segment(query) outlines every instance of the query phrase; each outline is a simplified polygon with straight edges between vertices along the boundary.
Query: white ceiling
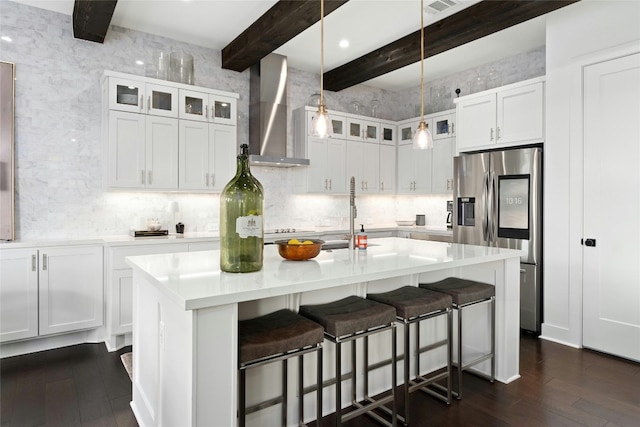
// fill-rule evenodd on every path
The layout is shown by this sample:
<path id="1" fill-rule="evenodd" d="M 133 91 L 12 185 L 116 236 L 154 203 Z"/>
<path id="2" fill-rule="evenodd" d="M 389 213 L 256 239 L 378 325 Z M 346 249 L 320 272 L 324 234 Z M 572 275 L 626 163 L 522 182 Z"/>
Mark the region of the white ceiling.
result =
<path id="1" fill-rule="evenodd" d="M 275 4 L 277 0 L 118 0 L 111 24 L 220 50 Z M 324 64 L 327 71 L 420 29 L 420 0 L 351 0 L 325 18 Z M 532 20 L 425 60 L 425 79 L 429 81 L 513 55 L 529 51 L 545 44 L 545 20 L 543 16 Z M 289 66 L 299 69 L 319 73 L 320 63 L 320 33 L 319 22 L 275 51 L 288 57 Z M 420 69 L 417 63 L 366 82 L 367 85 L 390 90 L 400 90 L 419 85 Z M 72 15 L 74 0 L 13 0 L 22 3 Z M 454 0 L 458 4 L 445 12 L 434 15 L 424 12 L 425 25 L 441 19 L 480 0 Z M 351 45 L 345 49 L 338 47 L 340 39 L 348 39 Z M 425 6 L 433 1 L 425 0 Z"/>

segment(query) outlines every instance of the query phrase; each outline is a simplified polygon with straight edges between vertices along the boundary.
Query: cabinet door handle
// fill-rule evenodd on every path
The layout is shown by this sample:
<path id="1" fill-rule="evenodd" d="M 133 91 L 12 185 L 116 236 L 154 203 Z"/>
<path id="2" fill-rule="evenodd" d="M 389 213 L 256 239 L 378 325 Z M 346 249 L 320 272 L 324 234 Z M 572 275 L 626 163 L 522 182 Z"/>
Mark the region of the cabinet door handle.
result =
<path id="1" fill-rule="evenodd" d="M 455 123 L 452 123 L 451 126 L 451 133 L 452 135 L 455 134 Z"/>
<path id="2" fill-rule="evenodd" d="M 148 96 L 147 109 L 148 113 L 150 111 L 151 107 L 151 96 Z"/>
<path id="3" fill-rule="evenodd" d="M 145 183 L 145 171 L 143 170 L 141 170 L 141 182 L 143 186 Z"/>
<path id="4" fill-rule="evenodd" d="M 384 182 L 382 182 L 380 184 L 381 190 L 383 193 L 384 189 Z"/>
<path id="5" fill-rule="evenodd" d="M 142 93 L 140 96 L 139 107 L 139 109 L 141 112 L 144 108 L 144 99 Z"/>
<path id="6" fill-rule="evenodd" d="M 494 137 L 494 130 L 492 127 L 490 130 L 490 141 L 493 141 Z"/>
<path id="7" fill-rule="evenodd" d="M 329 189 L 328 188 L 328 179 L 325 179 L 324 186 L 325 190 Z"/>
<path id="8" fill-rule="evenodd" d="M 42 255 L 43 263 L 42 269 L 43 271 L 47 270 L 48 265 L 47 264 L 47 258 L 48 258 L 46 254 L 44 254 Z"/>
<path id="9" fill-rule="evenodd" d="M 209 120 L 208 119 L 209 117 L 208 114 L 208 105 L 205 105 L 205 119 Z"/>
<path id="10" fill-rule="evenodd" d="M 329 190 L 333 189 L 332 188 L 332 181 L 333 180 L 329 179 Z"/>
<path id="11" fill-rule="evenodd" d="M 151 185 L 152 183 L 152 172 L 150 169 L 148 172 L 148 184 Z"/>
<path id="12" fill-rule="evenodd" d="M 368 181 L 365 181 L 365 190 L 368 190 Z"/>
<path id="13" fill-rule="evenodd" d="M 215 184 L 215 173 L 211 173 L 210 176 L 211 184 L 212 188 Z"/>
<path id="14" fill-rule="evenodd" d="M 500 140 L 500 129 L 498 125 L 496 128 L 496 142 L 499 138 Z"/>
<path id="15" fill-rule="evenodd" d="M 209 184 L 209 175 L 207 172 L 205 175 L 205 184 L 208 188 Z"/>
<path id="16" fill-rule="evenodd" d="M 37 260 L 37 258 L 35 254 L 32 254 L 32 271 L 36 271 L 37 265 L 36 266 Z"/>

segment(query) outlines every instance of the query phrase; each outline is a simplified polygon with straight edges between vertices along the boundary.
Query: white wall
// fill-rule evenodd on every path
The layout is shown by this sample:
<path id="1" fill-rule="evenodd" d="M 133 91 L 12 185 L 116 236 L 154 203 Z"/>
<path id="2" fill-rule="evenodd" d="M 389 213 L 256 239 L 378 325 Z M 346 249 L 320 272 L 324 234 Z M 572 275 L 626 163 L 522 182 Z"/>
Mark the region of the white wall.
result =
<path id="1" fill-rule="evenodd" d="M 640 1 L 634 0 L 615 1 L 583 0 L 547 15 L 546 82 L 546 115 L 544 228 L 544 323 L 542 327 L 542 337 L 579 347 L 582 343 L 582 254 L 583 188 L 582 145 L 582 66 L 607 59 L 631 48 L 640 51 Z"/>
<path id="2" fill-rule="evenodd" d="M 174 223 L 166 211 L 169 201 L 179 202 L 187 231 L 205 231 L 218 223 L 218 195 L 127 192 L 104 192 L 102 180 L 102 145 L 100 131 L 100 77 L 105 69 L 139 75 L 151 72 L 134 63 L 137 58 L 150 63 L 154 51 L 184 50 L 193 54 L 195 59 L 195 84 L 239 93 L 238 144 L 248 141 L 249 74 L 221 69 L 221 52 L 148 34 L 111 26 L 103 44 L 74 39 L 70 16 L 4 0 L 0 0 L 0 33 L 13 39 L 11 43 L 0 41 L 0 59 L 16 63 L 16 238 L 22 240 L 76 238 L 123 234 L 141 218 L 157 217 L 167 225 Z M 265 228 L 335 226 L 348 217 L 348 202 L 346 197 L 292 195 L 292 174 L 289 170 L 255 167 L 252 172 L 263 182 L 266 192 Z M 451 91 L 460 86 L 463 94 L 470 93 L 468 80 L 491 69 L 500 70 L 503 84 L 544 75 L 544 47 L 531 52 L 470 70 L 454 72 L 445 79 L 428 83 L 425 91 L 428 111 L 453 108 Z M 389 222 L 425 213 L 428 224 L 445 225 L 447 196 L 358 197 L 358 211 L 362 221 Z M 419 100 L 419 89 L 394 94 L 362 84 L 337 93 L 326 92 L 328 108 L 338 111 L 348 111 L 349 103 L 355 99 L 367 107 L 374 96 L 381 100 L 380 117 L 397 120 L 414 116 Z M 309 95 L 319 90 L 319 75 L 291 69 L 288 90 L 288 107 L 293 110 L 305 104 Z M 430 102 L 430 85 L 446 89 L 448 95 L 438 102 Z M 289 136 L 289 149 L 294 144 Z"/>

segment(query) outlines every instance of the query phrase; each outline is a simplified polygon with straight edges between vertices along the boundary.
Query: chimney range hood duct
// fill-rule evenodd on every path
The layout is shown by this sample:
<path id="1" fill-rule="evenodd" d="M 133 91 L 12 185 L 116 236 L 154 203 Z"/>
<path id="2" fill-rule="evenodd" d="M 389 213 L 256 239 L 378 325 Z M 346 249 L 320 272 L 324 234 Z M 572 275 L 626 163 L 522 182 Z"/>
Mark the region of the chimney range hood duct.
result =
<path id="1" fill-rule="evenodd" d="M 286 56 L 274 54 L 269 54 L 250 68 L 250 96 L 249 119 L 249 160 L 251 164 L 262 166 L 289 167 L 296 166 L 306 166 L 310 164 L 308 159 L 286 157 L 287 139 L 287 77 L 288 69 Z"/>

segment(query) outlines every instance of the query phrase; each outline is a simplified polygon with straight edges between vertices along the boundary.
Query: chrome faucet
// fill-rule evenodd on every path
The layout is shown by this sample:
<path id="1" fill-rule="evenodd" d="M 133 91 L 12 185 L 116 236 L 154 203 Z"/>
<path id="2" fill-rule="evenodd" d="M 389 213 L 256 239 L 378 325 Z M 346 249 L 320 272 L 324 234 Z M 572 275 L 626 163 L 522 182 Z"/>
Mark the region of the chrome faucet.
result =
<path id="1" fill-rule="evenodd" d="M 350 180 L 350 233 L 348 237 L 349 243 L 349 249 L 356 249 L 356 239 L 354 223 L 357 216 L 357 209 L 355 205 L 355 178 L 353 175 Z"/>

